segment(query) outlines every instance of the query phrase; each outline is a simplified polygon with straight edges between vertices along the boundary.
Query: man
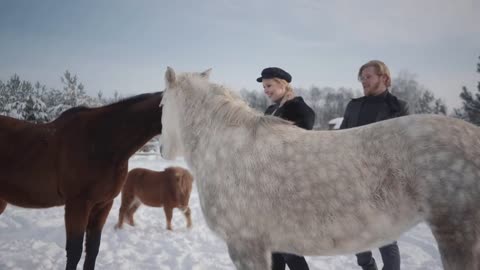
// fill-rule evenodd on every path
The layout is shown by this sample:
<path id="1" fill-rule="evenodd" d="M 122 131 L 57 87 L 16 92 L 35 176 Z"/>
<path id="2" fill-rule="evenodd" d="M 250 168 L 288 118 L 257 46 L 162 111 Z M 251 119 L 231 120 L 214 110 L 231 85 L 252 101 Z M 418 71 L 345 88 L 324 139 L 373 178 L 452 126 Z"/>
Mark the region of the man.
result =
<path id="1" fill-rule="evenodd" d="M 362 84 L 364 91 L 364 96 L 360 98 L 352 99 L 347 106 L 340 129 L 352 128 L 392 118 L 408 115 L 408 108 L 407 103 L 399 99 L 390 93 L 388 89 L 391 85 L 391 76 L 388 68 L 382 61 L 374 60 L 363 65 L 359 70 L 358 75 L 358 79 Z M 396 242 L 379 248 L 384 265 L 383 270 L 400 270 L 400 257 L 398 245 Z M 357 254 L 356 253 L 358 265 L 364 270 L 377 270 L 376 262 L 372 255 L 371 250 Z"/>

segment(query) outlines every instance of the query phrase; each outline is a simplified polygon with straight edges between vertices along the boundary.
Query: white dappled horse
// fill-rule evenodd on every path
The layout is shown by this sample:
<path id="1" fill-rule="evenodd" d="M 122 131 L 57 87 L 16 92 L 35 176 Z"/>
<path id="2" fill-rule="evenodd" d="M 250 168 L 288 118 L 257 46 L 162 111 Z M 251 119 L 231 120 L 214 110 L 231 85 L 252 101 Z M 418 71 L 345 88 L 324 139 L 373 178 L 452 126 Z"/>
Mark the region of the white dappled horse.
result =
<path id="1" fill-rule="evenodd" d="M 167 87 L 162 100 L 163 154 L 168 159 L 182 154 L 196 179 L 202 211 L 209 227 L 227 243 L 230 256 L 238 269 L 270 269 L 270 253 L 276 251 L 307 255 L 332 255 L 358 252 L 383 245 L 396 239 L 404 232 L 423 221 L 429 225 L 438 243 L 444 268 L 448 270 L 480 270 L 480 128 L 458 119 L 433 115 L 418 115 L 402 117 L 352 129 L 337 131 L 308 131 L 298 128 L 284 120 L 257 112 L 223 86 L 208 82 L 209 72 L 177 74 L 169 67 L 165 75 Z"/>

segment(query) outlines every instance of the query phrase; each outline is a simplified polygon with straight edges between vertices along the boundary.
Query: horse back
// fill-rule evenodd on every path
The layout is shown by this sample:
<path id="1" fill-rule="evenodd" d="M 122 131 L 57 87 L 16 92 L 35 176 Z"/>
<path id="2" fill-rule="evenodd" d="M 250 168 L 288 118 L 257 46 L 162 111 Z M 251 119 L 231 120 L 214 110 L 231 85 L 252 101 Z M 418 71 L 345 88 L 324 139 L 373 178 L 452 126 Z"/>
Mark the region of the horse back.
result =
<path id="1" fill-rule="evenodd" d="M 127 180 L 124 186 L 123 193 L 128 192 L 132 193 L 146 205 L 151 206 L 160 207 L 164 205 L 169 205 L 173 207 L 180 205 L 183 197 L 184 191 L 190 192 L 191 188 L 191 181 L 190 184 L 190 189 L 188 183 L 188 175 L 176 168 L 168 168 L 164 171 L 157 171 L 141 168 L 137 168 L 130 171 L 128 174 Z M 186 176 L 185 180 L 181 177 Z M 184 181 L 187 184 L 183 185 Z"/>
<path id="2" fill-rule="evenodd" d="M 464 121 L 448 117 L 432 115 L 412 115 L 389 120 L 354 129 L 341 131 L 338 136 L 344 136 L 353 135 L 348 149 L 340 148 L 340 151 L 353 149 L 355 158 L 351 159 L 350 163 L 359 162 L 363 168 L 368 168 L 370 177 L 361 181 L 375 187 L 375 195 L 380 195 L 397 199 L 403 197 L 406 203 L 428 217 L 457 213 L 473 211 L 472 205 L 480 205 L 480 158 L 480 128 Z M 354 175 L 350 169 L 349 174 Z"/>
<path id="3" fill-rule="evenodd" d="M 51 151 L 55 143 L 55 129 L 49 124 L 35 124 L 25 121 L 1 116 L 0 119 L 0 162 L 3 164 L 7 163 L 11 165 L 26 162 L 34 163 L 44 158 L 45 153 Z M 13 166 L 4 166 L 7 168 L 13 168 Z"/>

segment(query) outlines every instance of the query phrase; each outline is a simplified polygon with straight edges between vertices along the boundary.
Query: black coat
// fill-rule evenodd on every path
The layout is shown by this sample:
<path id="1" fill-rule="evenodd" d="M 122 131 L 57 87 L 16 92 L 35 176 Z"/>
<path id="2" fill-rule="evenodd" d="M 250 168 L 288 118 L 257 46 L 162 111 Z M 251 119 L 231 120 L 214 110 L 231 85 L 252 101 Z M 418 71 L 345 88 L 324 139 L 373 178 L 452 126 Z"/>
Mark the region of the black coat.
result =
<path id="1" fill-rule="evenodd" d="M 343 121 L 340 127 L 340 129 L 352 128 L 366 124 L 363 117 L 370 117 L 372 121 L 366 121 L 369 122 L 376 122 L 397 117 L 404 116 L 409 114 L 408 106 L 406 102 L 397 98 L 387 90 L 386 93 L 378 97 L 373 97 L 377 100 L 373 103 L 369 102 L 372 97 L 366 97 L 366 96 L 354 99 L 349 102 L 345 111 Z M 373 113 L 377 115 L 363 115 L 366 113 Z M 363 106 L 369 106 L 369 109 L 363 108 Z"/>
<path id="2" fill-rule="evenodd" d="M 315 119 L 315 113 L 304 101 L 302 97 L 296 97 L 287 101 L 279 109 L 277 103 L 268 107 L 265 112 L 265 115 L 271 115 L 279 117 L 286 120 L 292 121 L 297 126 L 304 129 L 311 130 L 313 127 Z"/>

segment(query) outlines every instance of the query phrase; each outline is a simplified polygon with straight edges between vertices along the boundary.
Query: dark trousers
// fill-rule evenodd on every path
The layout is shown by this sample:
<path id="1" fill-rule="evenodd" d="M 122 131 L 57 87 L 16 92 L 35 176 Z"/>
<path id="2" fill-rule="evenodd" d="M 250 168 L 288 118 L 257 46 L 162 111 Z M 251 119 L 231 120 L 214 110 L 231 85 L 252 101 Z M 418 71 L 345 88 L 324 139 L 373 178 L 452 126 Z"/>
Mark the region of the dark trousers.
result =
<path id="1" fill-rule="evenodd" d="M 292 270 L 309 270 L 309 268 L 306 261 L 304 257 L 292 254 L 284 253 L 272 253 L 272 270 L 285 270 L 285 266 L 288 265 L 289 269 Z"/>
<path id="2" fill-rule="evenodd" d="M 396 240 L 394 243 L 379 248 L 382 258 L 384 266 L 382 270 L 400 270 L 400 255 L 398 246 Z M 368 252 L 364 252 L 356 254 L 357 258 L 358 265 L 362 267 L 363 270 L 377 270 L 376 264 L 371 251 L 366 251 Z"/>

